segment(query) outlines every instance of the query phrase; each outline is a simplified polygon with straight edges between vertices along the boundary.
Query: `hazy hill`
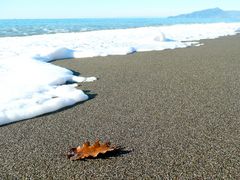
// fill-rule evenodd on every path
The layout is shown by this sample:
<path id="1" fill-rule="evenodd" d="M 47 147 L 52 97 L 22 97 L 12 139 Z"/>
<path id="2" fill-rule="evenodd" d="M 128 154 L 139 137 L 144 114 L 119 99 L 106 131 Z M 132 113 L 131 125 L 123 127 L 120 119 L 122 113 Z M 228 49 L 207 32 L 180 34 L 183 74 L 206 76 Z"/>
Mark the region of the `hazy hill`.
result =
<path id="1" fill-rule="evenodd" d="M 208 9 L 194 12 L 187 14 L 183 14 L 176 16 L 172 16 L 168 18 L 171 18 L 203 18 L 210 18 L 227 19 L 240 19 L 240 11 L 225 11 L 219 8 L 215 8 L 211 9 Z"/>

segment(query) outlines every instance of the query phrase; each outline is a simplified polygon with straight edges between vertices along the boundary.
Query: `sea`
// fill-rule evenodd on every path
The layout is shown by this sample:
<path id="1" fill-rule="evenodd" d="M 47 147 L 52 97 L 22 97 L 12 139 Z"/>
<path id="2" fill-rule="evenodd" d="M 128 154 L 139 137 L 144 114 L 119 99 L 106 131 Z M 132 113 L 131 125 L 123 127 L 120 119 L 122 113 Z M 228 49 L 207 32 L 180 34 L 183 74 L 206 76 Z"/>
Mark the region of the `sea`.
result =
<path id="1" fill-rule="evenodd" d="M 76 76 L 71 70 L 51 64 L 51 60 L 66 59 L 70 61 L 74 58 L 88 58 L 100 56 L 117 55 L 125 55 L 137 52 L 182 48 L 193 46 L 202 46 L 201 39 L 212 39 L 224 36 L 237 35 L 240 31 L 240 23 L 234 19 L 196 19 L 164 18 L 116 18 L 112 19 L 22 19 L 0 20 L 0 79 L 1 83 L 0 88 L 0 126 L 52 112 L 88 99 L 88 96 L 81 90 L 77 88 L 78 83 L 87 82 L 93 82 L 98 79 L 93 75 L 89 77 Z"/>
<path id="2" fill-rule="evenodd" d="M 28 36 L 33 35 L 50 34 L 61 33 L 82 32 L 102 30 L 124 29 L 133 28 L 170 25 L 183 24 L 209 23 L 229 22 L 229 23 L 238 21 L 235 19 L 208 19 L 200 18 L 196 19 L 192 18 L 85 18 L 83 19 L 4 19 L 0 20 L 0 37 Z"/>

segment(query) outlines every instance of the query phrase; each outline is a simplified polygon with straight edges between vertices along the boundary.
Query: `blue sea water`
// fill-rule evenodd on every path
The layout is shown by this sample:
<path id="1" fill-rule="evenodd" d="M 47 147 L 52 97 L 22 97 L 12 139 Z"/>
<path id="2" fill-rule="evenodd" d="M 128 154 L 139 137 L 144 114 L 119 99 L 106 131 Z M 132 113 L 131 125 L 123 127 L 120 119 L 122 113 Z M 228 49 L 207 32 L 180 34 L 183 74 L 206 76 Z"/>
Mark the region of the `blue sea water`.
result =
<path id="1" fill-rule="evenodd" d="M 207 23 L 224 22 L 235 22 L 235 19 L 206 19 L 176 18 L 117 18 L 99 19 L 88 18 L 84 19 L 18 19 L 4 20 L 0 20 L 0 37 L 26 36 L 32 35 L 47 34 L 61 33 L 76 32 L 81 32 L 98 30 L 115 29 L 121 29 L 141 27 L 156 26 L 170 25 L 179 24 Z"/>

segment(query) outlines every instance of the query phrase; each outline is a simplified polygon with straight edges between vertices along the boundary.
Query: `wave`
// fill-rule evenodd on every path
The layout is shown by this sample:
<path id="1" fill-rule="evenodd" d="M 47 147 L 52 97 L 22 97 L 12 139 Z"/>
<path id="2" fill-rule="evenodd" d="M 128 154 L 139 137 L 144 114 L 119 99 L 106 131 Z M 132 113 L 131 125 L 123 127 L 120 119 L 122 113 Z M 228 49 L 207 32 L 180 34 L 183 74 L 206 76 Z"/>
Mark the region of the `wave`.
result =
<path id="1" fill-rule="evenodd" d="M 69 58 L 77 58 L 112 55 L 123 55 L 135 52 L 182 48 L 194 45 L 195 46 L 201 45 L 198 41 L 201 39 L 213 39 L 221 36 L 234 35 L 239 33 L 240 23 L 216 23 L 214 24 L 200 24 L 178 25 L 155 27 L 147 27 L 127 29 L 108 30 L 74 33 L 64 33 L 18 37 L 8 37 L 0 38 L 0 79 L 1 83 L 0 104 L 0 125 L 34 117 L 46 113 L 51 112 L 66 106 L 72 105 L 80 101 L 84 101 L 88 99 L 87 95 L 83 91 L 76 88 L 76 82 L 89 82 L 97 79 L 94 77 L 87 78 L 74 76 L 72 71 L 47 63 L 53 60 Z"/>

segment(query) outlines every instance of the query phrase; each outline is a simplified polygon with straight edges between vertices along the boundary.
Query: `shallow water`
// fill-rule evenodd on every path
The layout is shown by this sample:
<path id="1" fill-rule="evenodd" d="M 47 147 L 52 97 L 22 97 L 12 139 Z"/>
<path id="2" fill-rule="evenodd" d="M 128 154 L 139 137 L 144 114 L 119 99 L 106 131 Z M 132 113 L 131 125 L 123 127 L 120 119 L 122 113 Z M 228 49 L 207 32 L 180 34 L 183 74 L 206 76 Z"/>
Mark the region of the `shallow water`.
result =
<path id="1" fill-rule="evenodd" d="M 236 22 L 236 19 L 208 19 L 172 18 L 129 18 L 99 19 L 87 18 L 85 19 L 18 19 L 4 20 L 0 20 L 0 37 L 23 36 L 45 34 L 65 33 L 72 32 L 81 32 L 98 30 L 117 29 L 121 29 L 141 27 L 156 26 L 170 25 L 179 24 L 207 23 L 226 22 Z"/>

